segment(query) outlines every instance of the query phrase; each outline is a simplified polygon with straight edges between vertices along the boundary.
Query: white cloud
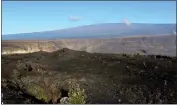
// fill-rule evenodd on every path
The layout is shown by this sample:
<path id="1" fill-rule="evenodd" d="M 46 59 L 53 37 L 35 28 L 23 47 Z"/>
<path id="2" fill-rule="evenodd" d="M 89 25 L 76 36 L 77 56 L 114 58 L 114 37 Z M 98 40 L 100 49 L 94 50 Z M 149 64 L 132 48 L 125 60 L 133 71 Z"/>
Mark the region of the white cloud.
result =
<path id="1" fill-rule="evenodd" d="M 73 21 L 77 21 L 81 20 L 81 17 L 75 16 L 69 16 L 69 20 Z"/>
<path id="2" fill-rule="evenodd" d="M 131 26 L 131 22 L 129 20 L 125 19 L 124 20 L 123 18 L 122 23 L 124 23 L 129 26 L 130 24 Z"/>

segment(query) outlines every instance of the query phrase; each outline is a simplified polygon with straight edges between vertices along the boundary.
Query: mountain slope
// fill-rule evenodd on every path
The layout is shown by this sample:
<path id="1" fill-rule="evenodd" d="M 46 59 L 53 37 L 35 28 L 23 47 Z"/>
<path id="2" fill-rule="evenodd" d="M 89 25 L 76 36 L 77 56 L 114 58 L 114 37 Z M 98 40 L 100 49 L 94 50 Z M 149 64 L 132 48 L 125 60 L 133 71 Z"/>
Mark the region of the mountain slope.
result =
<path id="1" fill-rule="evenodd" d="M 41 32 L 27 33 L 15 34 L 7 35 L 3 35 L 2 38 L 4 40 L 21 40 L 38 39 L 38 40 L 45 39 L 53 39 L 70 38 L 100 38 L 113 37 L 124 36 L 143 35 L 164 35 L 173 34 L 173 30 L 174 32 L 176 29 L 176 24 L 146 24 L 134 23 L 130 25 L 128 25 L 121 23 L 105 23 L 103 24 L 99 24 L 82 26 L 65 29 L 50 31 Z"/>

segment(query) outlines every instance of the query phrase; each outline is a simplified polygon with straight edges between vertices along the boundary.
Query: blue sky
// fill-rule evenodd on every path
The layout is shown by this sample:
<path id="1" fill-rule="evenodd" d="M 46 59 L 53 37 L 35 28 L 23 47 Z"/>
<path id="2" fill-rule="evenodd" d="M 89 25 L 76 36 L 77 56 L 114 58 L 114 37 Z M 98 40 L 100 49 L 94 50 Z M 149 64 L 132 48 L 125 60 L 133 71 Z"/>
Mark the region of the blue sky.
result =
<path id="1" fill-rule="evenodd" d="M 126 20 L 127 22 L 136 23 L 176 23 L 176 1 L 141 1 L 143 2 L 137 1 L 138 2 L 132 1 L 77 1 L 2 1 L 2 34 L 10 34 L 23 33 L 43 31 L 54 30 L 72 27 L 92 24 L 105 23 L 119 23 L 123 21 L 121 20 Z"/>

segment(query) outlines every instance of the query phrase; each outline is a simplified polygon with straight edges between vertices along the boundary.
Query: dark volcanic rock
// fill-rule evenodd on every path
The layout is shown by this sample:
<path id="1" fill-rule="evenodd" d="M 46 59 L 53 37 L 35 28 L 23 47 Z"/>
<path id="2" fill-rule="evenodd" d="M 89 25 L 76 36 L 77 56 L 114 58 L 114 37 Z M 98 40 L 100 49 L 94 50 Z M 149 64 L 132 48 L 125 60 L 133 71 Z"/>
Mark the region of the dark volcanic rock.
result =
<path id="1" fill-rule="evenodd" d="M 177 66 L 177 60 L 175 57 L 161 56 L 155 56 L 151 55 L 147 56 L 140 55 L 112 54 L 89 53 L 84 51 L 76 51 L 65 48 L 64 49 L 50 53 L 40 52 L 19 55 L 2 55 L 2 91 L 4 94 L 5 100 L 4 98 L 5 103 L 13 104 L 16 103 L 59 103 L 63 97 L 68 97 L 68 93 L 70 92 L 70 81 L 76 81 L 80 86 L 80 88 L 85 90 L 86 98 L 86 103 L 112 104 L 125 103 L 125 104 L 132 103 L 136 104 L 137 103 L 145 104 L 148 103 L 164 103 L 168 104 L 173 103 L 177 103 L 177 74 L 176 70 Z M 10 98 L 15 96 L 18 98 Z"/>

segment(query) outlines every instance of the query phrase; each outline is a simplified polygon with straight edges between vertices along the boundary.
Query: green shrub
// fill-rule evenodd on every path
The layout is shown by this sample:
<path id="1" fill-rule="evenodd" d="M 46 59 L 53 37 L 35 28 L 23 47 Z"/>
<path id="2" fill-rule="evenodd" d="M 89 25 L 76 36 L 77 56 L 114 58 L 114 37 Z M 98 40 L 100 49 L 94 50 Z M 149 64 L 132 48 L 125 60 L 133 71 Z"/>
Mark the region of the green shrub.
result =
<path id="1" fill-rule="evenodd" d="M 42 100 L 47 103 L 50 101 L 50 97 L 49 97 L 44 89 L 40 86 L 36 84 L 30 84 L 29 86 L 28 84 L 26 91 L 31 95 L 35 97 L 39 100 Z"/>
<path id="2" fill-rule="evenodd" d="M 84 89 L 81 89 L 79 85 L 76 81 L 72 81 L 72 83 L 70 80 L 69 85 L 69 103 L 72 104 L 84 104 L 87 102 L 85 100 L 86 96 L 84 92 Z"/>

